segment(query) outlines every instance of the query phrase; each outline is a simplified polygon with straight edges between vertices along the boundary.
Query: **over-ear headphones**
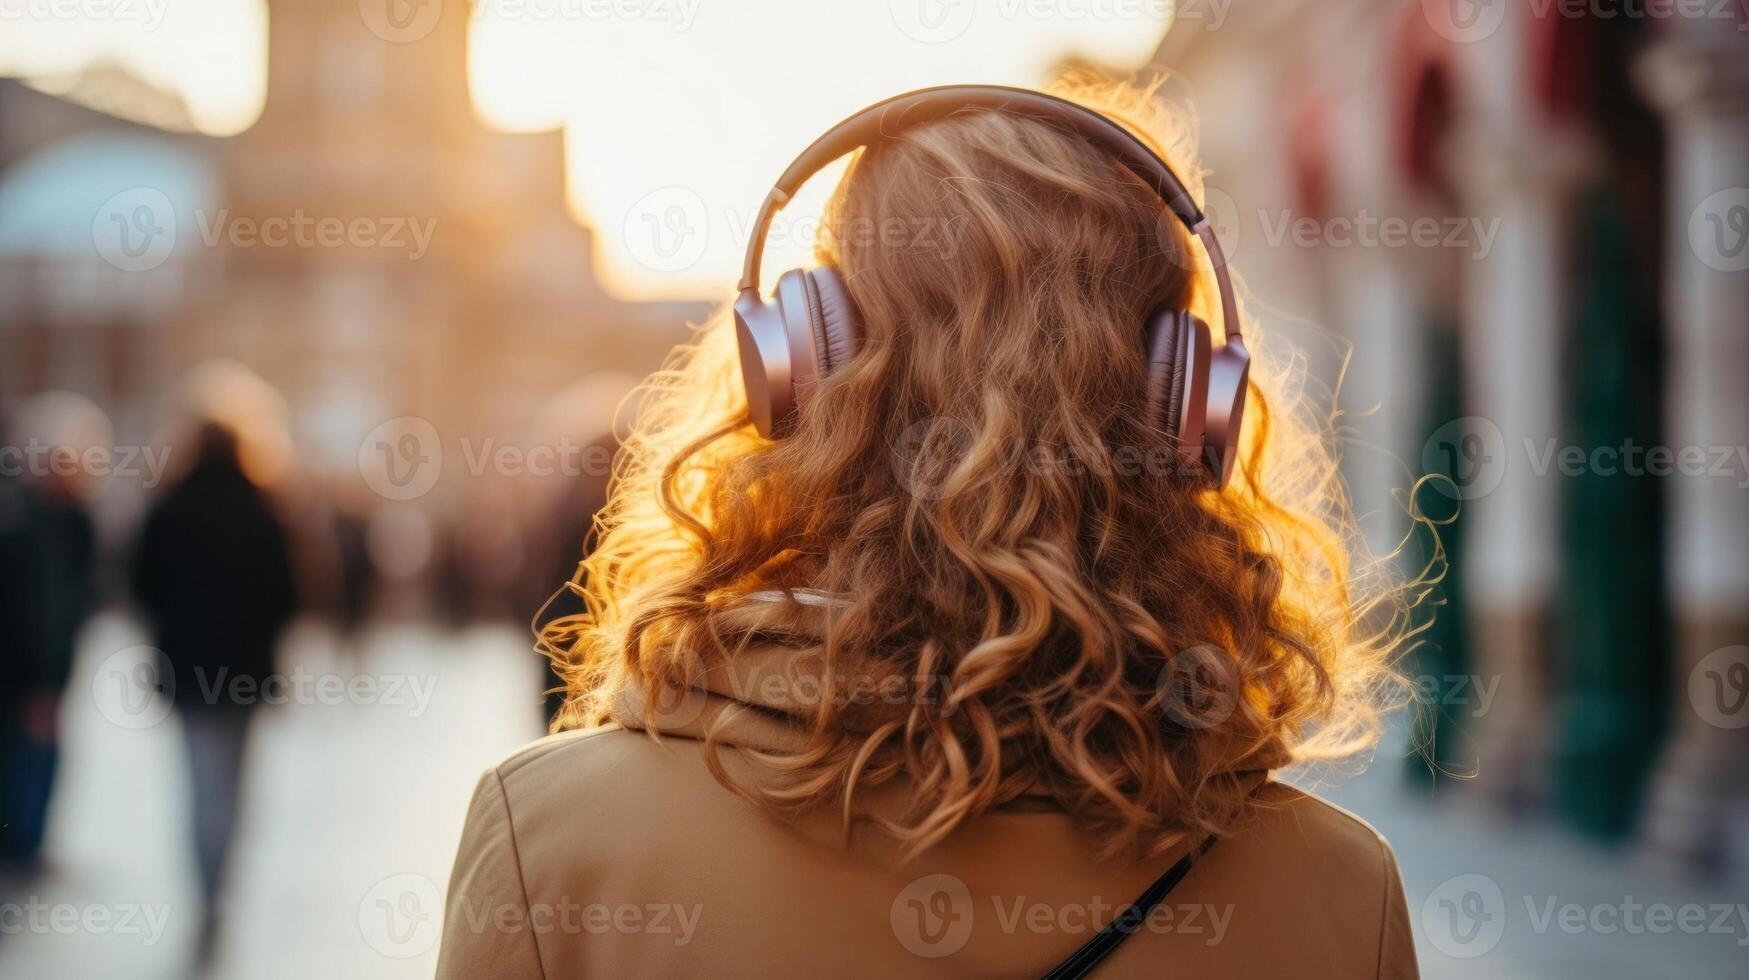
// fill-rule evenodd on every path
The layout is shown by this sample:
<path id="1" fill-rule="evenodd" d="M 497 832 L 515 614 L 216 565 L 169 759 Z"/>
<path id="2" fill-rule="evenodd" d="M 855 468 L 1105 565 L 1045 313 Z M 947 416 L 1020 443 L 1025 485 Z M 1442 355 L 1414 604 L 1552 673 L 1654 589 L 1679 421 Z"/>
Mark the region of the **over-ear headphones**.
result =
<path id="1" fill-rule="evenodd" d="M 1203 461 L 1219 486 L 1225 485 L 1233 469 L 1245 402 L 1250 355 L 1242 339 L 1234 292 L 1223 252 L 1206 218 L 1168 164 L 1131 132 L 1100 113 L 1061 98 L 1019 88 L 969 85 L 928 88 L 896 96 L 859 111 L 827 131 L 789 165 L 763 202 L 754 225 L 734 307 L 740 362 L 752 419 L 761 435 L 781 438 L 817 386 L 854 355 L 861 332 L 853 302 L 840 271 L 827 267 L 785 271 L 770 302 L 759 294 L 760 266 L 766 234 L 777 213 L 811 176 L 836 159 L 879 140 L 892 139 L 909 128 L 965 110 L 1007 111 L 1048 122 L 1082 137 L 1109 154 L 1156 193 L 1169 210 L 1203 243 L 1217 280 L 1225 342 L 1214 347 L 1208 325 L 1187 310 L 1163 309 L 1149 316 L 1141 328 L 1148 360 L 1146 402 L 1151 424 L 1185 456 Z"/>

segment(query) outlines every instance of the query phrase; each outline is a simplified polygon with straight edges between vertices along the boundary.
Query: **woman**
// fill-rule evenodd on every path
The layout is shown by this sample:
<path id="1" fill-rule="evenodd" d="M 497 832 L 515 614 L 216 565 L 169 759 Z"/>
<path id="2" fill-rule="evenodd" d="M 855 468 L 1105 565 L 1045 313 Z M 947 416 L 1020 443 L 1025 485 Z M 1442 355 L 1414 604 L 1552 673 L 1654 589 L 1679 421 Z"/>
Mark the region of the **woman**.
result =
<path id="1" fill-rule="evenodd" d="M 474 795 L 450 886 L 439 977 L 834 975 L 1040 976 L 1052 970 L 1134 903 L 1139 920 L 1098 966 L 1101 976 L 1403 978 L 1417 973 L 1405 903 L 1389 846 L 1365 823 L 1269 776 L 1290 763 L 1349 755 L 1372 744 L 1404 593 L 1351 571 L 1352 529 L 1325 441 L 1259 367 L 1234 476 L 1163 444 L 1146 323 L 1160 310 L 1223 312 L 1218 284 L 1150 185 L 1094 129 L 973 99 L 955 111 L 884 114 L 830 202 L 818 258 L 838 275 L 806 286 L 815 336 L 818 380 L 796 363 L 798 408 L 772 415 L 766 385 L 787 383 L 725 316 L 706 326 L 651 383 L 592 553 L 576 580 L 588 613 L 557 623 L 544 638 L 568 685 L 559 730 L 486 773 Z M 1104 93 L 1103 110 L 1158 147 L 1164 134 L 1151 93 Z M 1177 885 L 1155 905 L 1141 897 L 1171 867 Z"/>

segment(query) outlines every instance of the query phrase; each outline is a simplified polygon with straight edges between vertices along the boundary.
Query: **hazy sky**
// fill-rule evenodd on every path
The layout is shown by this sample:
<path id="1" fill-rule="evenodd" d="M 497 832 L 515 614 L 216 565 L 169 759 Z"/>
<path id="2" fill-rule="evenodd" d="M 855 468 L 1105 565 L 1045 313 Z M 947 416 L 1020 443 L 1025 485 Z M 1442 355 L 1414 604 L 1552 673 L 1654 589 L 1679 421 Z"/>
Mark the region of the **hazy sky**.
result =
<path id="1" fill-rule="evenodd" d="M 1080 52 L 1117 66 L 1137 66 L 1154 50 L 1173 14 L 1168 0 L 483 0 L 471 12 L 470 77 L 476 112 L 490 125 L 517 131 L 566 127 L 572 210 L 599 235 L 598 270 L 613 291 L 635 297 L 727 295 L 737 275 L 748 221 L 772 180 L 807 141 L 849 111 L 906 88 L 957 81 L 1039 84 L 1059 58 Z M 29 75 L 71 71 L 94 57 L 115 57 L 148 81 L 181 94 L 201 130 L 225 135 L 248 128 L 265 96 L 266 4 L 261 0 L 0 0 L 0 74 Z M 830 174 L 781 215 L 769 268 L 781 269 L 804 259 Z M 360 31 L 387 23 L 410 24 L 448 0 L 357 0 Z"/>

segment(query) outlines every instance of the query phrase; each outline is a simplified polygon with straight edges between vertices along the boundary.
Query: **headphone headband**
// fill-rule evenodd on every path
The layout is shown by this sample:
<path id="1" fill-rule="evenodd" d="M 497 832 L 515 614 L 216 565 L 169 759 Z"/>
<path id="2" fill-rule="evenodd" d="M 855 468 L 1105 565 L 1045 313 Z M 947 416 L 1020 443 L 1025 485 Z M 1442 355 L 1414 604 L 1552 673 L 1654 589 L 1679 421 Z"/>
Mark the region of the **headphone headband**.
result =
<path id="1" fill-rule="evenodd" d="M 1167 308 L 1150 312 L 1140 327 L 1148 364 L 1146 407 L 1148 425 L 1165 436 L 1184 455 L 1202 460 L 1220 488 L 1229 480 L 1237 454 L 1251 358 L 1240 334 L 1234 291 L 1222 250 L 1209 222 L 1169 165 L 1136 135 L 1111 118 L 1067 100 L 1018 88 L 974 85 L 922 89 L 879 102 L 847 118 L 818 138 L 789 165 L 762 203 L 753 227 L 734 311 L 738 349 L 751 424 L 766 438 L 779 438 L 818 385 L 854 354 L 861 331 L 847 285 L 833 267 L 785 272 L 769 302 L 759 294 L 760 267 L 766 235 L 777 213 L 807 180 L 831 162 L 859 148 L 895 138 L 907 129 L 966 110 L 1004 111 L 1032 117 L 1090 142 L 1144 183 L 1204 247 L 1215 274 L 1225 333 L 1222 344 L 1212 345 L 1209 327 L 1188 310 Z"/>
<path id="2" fill-rule="evenodd" d="M 815 140 L 783 172 L 763 202 L 753 226 L 738 290 L 757 292 L 765 239 L 775 216 L 809 178 L 840 157 L 884 139 L 894 139 L 907 129 L 970 109 L 1012 112 L 1058 125 L 1101 148 L 1151 188 L 1208 252 L 1216 275 L 1225 334 L 1229 340 L 1240 337 L 1236 306 L 1223 252 L 1204 215 L 1169 164 L 1130 131 L 1103 114 L 1063 98 L 1020 88 L 991 85 L 949 85 L 911 91 L 876 103 L 846 118 Z"/>

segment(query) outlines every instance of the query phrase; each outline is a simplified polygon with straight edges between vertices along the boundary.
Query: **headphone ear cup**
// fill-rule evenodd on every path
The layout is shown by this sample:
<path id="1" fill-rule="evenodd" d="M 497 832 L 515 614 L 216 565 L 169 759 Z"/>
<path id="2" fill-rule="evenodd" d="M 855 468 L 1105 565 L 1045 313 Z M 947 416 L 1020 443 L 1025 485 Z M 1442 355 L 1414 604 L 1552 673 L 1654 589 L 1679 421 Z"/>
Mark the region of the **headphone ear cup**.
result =
<path id="1" fill-rule="evenodd" d="M 1148 420 L 1185 459 L 1201 460 L 1204 438 L 1211 338 L 1208 326 L 1186 310 L 1162 310 L 1150 319 L 1146 334 L 1149 356 L 1146 387 Z"/>
<path id="2" fill-rule="evenodd" d="M 1183 346 L 1185 326 L 1183 311 L 1167 310 L 1151 316 L 1145 335 L 1148 360 L 1148 373 L 1145 386 L 1147 423 L 1173 442 L 1178 441 L 1183 401 L 1184 363 L 1180 355 Z"/>
<path id="3" fill-rule="evenodd" d="M 857 341 L 861 334 L 859 318 L 841 275 L 834 267 L 827 266 L 809 270 L 806 274 L 812 286 L 808 291 L 812 308 L 818 376 L 823 381 L 855 356 Z"/>
<path id="4" fill-rule="evenodd" d="M 853 357 L 859 328 L 855 311 L 841 277 L 834 268 L 822 267 L 814 269 L 795 269 L 783 273 L 778 280 L 774 298 L 784 326 L 790 357 L 793 404 L 791 412 L 798 411 L 810 400 L 818 384 Z"/>

